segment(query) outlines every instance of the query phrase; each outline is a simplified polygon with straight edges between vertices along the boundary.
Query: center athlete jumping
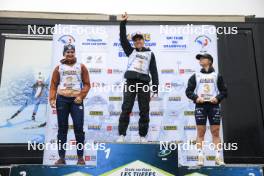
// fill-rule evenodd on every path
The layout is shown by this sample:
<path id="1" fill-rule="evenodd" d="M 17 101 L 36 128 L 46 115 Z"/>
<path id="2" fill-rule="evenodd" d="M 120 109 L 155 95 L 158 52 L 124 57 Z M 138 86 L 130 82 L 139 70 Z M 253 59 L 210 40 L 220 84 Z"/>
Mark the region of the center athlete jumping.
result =
<path id="1" fill-rule="evenodd" d="M 150 93 L 150 89 L 154 94 L 158 94 L 158 85 L 159 83 L 155 57 L 152 51 L 148 48 L 144 47 L 144 38 L 142 34 L 136 34 L 132 36 L 132 38 L 135 48 L 131 46 L 127 38 L 126 29 L 126 25 L 128 16 L 126 13 L 122 16 L 122 20 L 120 24 L 120 39 L 121 45 L 125 53 L 128 58 L 128 62 L 127 69 L 124 76 L 126 79 L 126 83 L 124 89 L 124 94 L 123 98 L 122 111 L 119 120 L 118 130 L 120 135 L 117 142 L 124 142 L 130 118 L 130 114 L 132 110 L 134 103 L 136 95 L 138 99 L 139 109 L 140 113 L 139 114 L 140 117 L 139 122 L 139 130 L 140 142 L 146 142 L 146 136 L 148 132 L 149 124 L 149 113 Z M 150 79 L 149 73 L 151 74 L 152 86 L 149 85 Z"/>

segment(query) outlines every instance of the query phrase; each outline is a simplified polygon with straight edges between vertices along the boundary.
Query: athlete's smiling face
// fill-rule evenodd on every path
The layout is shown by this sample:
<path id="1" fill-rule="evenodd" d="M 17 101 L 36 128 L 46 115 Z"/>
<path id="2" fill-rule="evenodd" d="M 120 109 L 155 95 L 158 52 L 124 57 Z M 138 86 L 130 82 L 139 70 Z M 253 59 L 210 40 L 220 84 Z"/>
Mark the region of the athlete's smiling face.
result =
<path id="1" fill-rule="evenodd" d="M 65 59 L 69 60 L 73 60 L 75 57 L 75 51 L 72 49 L 66 51 L 64 57 L 65 55 Z"/>
<path id="2" fill-rule="evenodd" d="M 134 44 L 135 48 L 140 49 L 144 47 L 144 39 L 139 38 L 134 40 Z"/>

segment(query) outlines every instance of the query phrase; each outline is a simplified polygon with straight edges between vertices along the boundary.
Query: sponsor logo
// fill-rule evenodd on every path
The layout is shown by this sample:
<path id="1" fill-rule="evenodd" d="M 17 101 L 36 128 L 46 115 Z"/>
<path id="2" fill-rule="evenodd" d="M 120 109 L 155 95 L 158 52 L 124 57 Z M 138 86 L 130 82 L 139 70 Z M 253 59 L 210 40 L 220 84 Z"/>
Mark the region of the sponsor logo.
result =
<path id="1" fill-rule="evenodd" d="M 92 74 L 98 74 L 102 73 L 102 69 L 100 68 L 89 68 L 89 73 Z"/>
<path id="2" fill-rule="evenodd" d="M 191 74 L 195 73 L 195 70 L 191 69 L 179 69 L 179 74 Z"/>
<path id="3" fill-rule="evenodd" d="M 89 115 L 94 116 L 99 116 L 103 115 L 103 111 L 91 111 L 90 110 Z"/>
<path id="4" fill-rule="evenodd" d="M 71 140 L 69 141 L 70 145 L 76 145 L 77 143 L 77 141 L 75 140 Z"/>
<path id="5" fill-rule="evenodd" d="M 193 116 L 194 115 L 194 111 L 184 111 L 184 116 Z"/>
<path id="6" fill-rule="evenodd" d="M 130 126 L 129 127 L 129 131 L 138 131 L 138 126 L 132 125 Z"/>
<path id="7" fill-rule="evenodd" d="M 101 175 L 114 176 L 166 176 L 173 176 L 173 174 L 171 174 L 168 172 L 159 168 L 153 166 L 147 163 L 145 163 L 139 160 L 134 160 L 136 161 L 131 162 L 128 164 L 126 164 L 117 168 L 113 168 L 113 169 L 106 172 Z"/>
<path id="8" fill-rule="evenodd" d="M 159 131 L 160 128 L 157 126 L 150 126 L 150 131 Z"/>
<path id="9" fill-rule="evenodd" d="M 104 39 L 98 38 L 90 38 L 86 39 L 83 43 L 82 41 L 82 45 L 87 46 L 105 46 L 108 44 L 102 40 Z"/>
<path id="10" fill-rule="evenodd" d="M 187 161 L 197 161 L 198 160 L 198 156 L 188 155 L 187 157 Z"/>
<path id="11" fill-rule="evenodd" d="M 127 57 L 125 53 L 121 51 L 119 52 L 118 53 L 118 57 Z"/>
<path id="12" fill-rule="evenodd" d="M 66 155 L 65 158 L 67 160 L 77 160 L 78 159 L 77 155 Z"/>
<path id="13" fill-rule="evenodd" d="M 168 150 L 164 149 L 162 150 L 158 153 L 159 158 L 160 157 L 166 157 L 170 155 L 171 154 L 171 150 L 166 149 Z"/>
<path id="14" fill-rule="evenodd" d="M 91 82 L 91 87 L 96 88 L 105 87 L 106 85 L 106 83 L 100 82 Z"/>
<path id="15" fill-rule="evenodd" d="M 214 161 L 215 160 L 215 156 L 214 156 L 208 155 L 210 156 L 206 156 L 206 160 L 210 161 Z"/>
<path id="16" fill-rule="evenodd" d="M 92 55 L 86 57 L 84 62 L 87 64 L 92 63 L 97 63 L 95 64 L 103 63 L 103 60 L 101 55 L 97 55 L 91 56 Z"/>
<path id="17" fill-rule="evenodd" d="M 151 101 L 155 101 L 158 102 L 163 100 L 163 98 L 161 97 L 153 97 L 152 96 Z"/>
<path id="18" fill-rule="evenodd" d="M 177 126 L 164 126 L 163 129 L 166 130 L 177 130 Z"/>
<path id="19" fill-rule="evenodd" d="M 88 155 L 84 157 L 84 160 L 87 161 L 96 161 L 96 156 L 92 155 Z"/>
<path id="20" fill-rule="evenodd" d="M 121 112 L 122 111 L 111 111 L 108 113 L 112 116 L 120 116 Z"/>
<path id="21" fill-rule="evenodd" d="M 118 126 L 107 125 L 109 126 L 106 127 L 106 131 L 113 131 L 118 129 Z"/>
<path id="22" fill-rule="evenodd" d="M 177 97 L 170 97 L 169 96 L 168 101 L 181 101 L 181 97 L 179 96 L 175 96 Z"/>
<path id="23" fill-rule="evenodd" d="M 175 70 L 173 69 L 162 69 L 161 72 L 163 74 L 174 74 L 175 72 Z"/>
<path id="24" fill-rule="evenodd" d="M 207 52 L 207 48 L 211 42 L 211 39 L 206 35 L 201 35 L 197 37 L 194 42 L 200 46 L 201 47 L 200 52 Z"/>
<path id="25" fill-rule="evenodd" d="M 111 96 L 110 98 L 109 96 L 109 101 L 122 101 L 122 97 L 118 96 Z"/>
<path id="26" fill-rule="evenodd" d="M 113 126 L 107 126 L 106 129 L 106 131 L 112 131 L 113 130 Z"/>
<path id="27" fill-rule="evenodd" d="M 99 125 L 88 125 L 88 130 L 100 130 L 101 128 L 101 126 Z"/>
<path id="28" fill-rule="evenodd" d="M 165 82 L 165 87 L 171 88 L 175 88 L 182 87 L 184 86 L 184 82 L 167 82 L 166 84 Z"/>
<path id="29" fill-rule="evenodd" d="M 161 111 L 154 111 L 149 113 L 151 114 L 149 115 L 154 116 L 163 116 L 164 113 Z"/>
<path id="30" fill-rule="evenodd" d="M 196 130 L 196 126 L 194 125 L 190 125 L 188 126 L 184 126 L 184 130 Z"/>
<path id="31" fill-rule="evenodd" d="M 107 73 L 110 74 L 121 74 L 124 72 L 120 69 L 113 69 L 109 68 L 108 70 L 107 68 Z"/>
<path id="32" fill-rule="evenodd" d="M 59 42 L 65 45 L 66 44 L 72 43 L 71 44 L 75 42 L 75 38 L 71 35 L 61 35 L 63 36 L 59 37 L 58 42 Z"/>

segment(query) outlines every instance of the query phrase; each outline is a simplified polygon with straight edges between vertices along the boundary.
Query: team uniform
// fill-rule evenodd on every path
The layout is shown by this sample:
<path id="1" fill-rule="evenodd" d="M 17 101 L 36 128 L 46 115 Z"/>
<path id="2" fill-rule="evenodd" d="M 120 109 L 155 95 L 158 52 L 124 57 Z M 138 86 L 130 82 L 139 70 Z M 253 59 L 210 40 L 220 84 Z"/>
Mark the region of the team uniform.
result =
<path id="1" fill-rule="evenodd" d="M 140 113 L 139 112 L 140 117 L 139 122 L 139 135 L 144 138 L 147 135 L 149 126 L 149 112 L 150 106 L 149 108 L 150 96 L 150 88 L 148 91 L 144 91 L 146 86 L 150 86 L 150 81 L 152 80 L 153 89 L 152 90 L 153 92 L 158 93 L 158 85 L 159 83 L 155 57 L 152 51 L 148 48 L 143 47 L 142 49 L 133 48 L 130 44 L 127 38 L 126 31 L 126 21 L 121 21 L 120 26 L 120 39 L 121 45 L 125 53 L 128 58 L 128 62 L 127 69 L 124 76 L 126 80 L 124 91 L 123 99 L 122 110 L 119 120 L 119 124 L 118 128 L 119 132 L 119 135 L 126 136 L 126 133 L 129 123 L 130 114 L 132 110 L 136 96 L 138 97 L 138 101 Z M 137 86 L 138 84 L 138 89 L 129 89 Z M 149 74 L 151 74 L 151 79 L 149 75 Z"/>
<path id="2" fill-rule="evenodd" d="M 208 70 L 202 68 L 201 71 L 196 73 L 190 77 L 186 91 L 186 94 L 188 98 L 194 101 L 195 105 L 195 115 L 196 125 L 205 127 L 208 118 L 211 127 L 213 124 L 212 130 L 216 129 L 216 133 L 219 133 L 219 129 L 216 127 L 220 125 L 221 118 L 220 109 L 219 103 L 227 96 L 227 89 L 224 83 L 223 79 L 221 75 L 217 74 L 211 65 Z M 202 166 L 204 165 L 204 155 L 202 150 L 202 146 L 197 148 L 198 156 L 198 160 L 197 165 Z M 220 155 L 220 149 L 216 147 L 215 150 L 216 151 L 215 160 L 216 165 L 225 165 Z M 207 59 L 213 63 L 213 57 L 209 54 L 200 54 L 196 55 L 196 59 L 200 60 L 201 59 Z M 197 132 L 200 136 L 204 135 L 204 131 L 202 131 L 206 129 L 201 128 L 201 129 L 197 128 Z M 196 102 L 198 98 L 202 98 L 204 102 L 200 103 Z M 214 140 L 214 135 L 219 136 L 216 134 L 211 133 Z M 202 60 L 201 63 L 204 64 Z"/>
<path id="3" fill-rule="evenodd" d="M 90 88 L 89 76 L 86 67 L 82 64 L 76 62 L 76 59 L 71 63 L 64 59 L 63 58 L 60 65 L 56 67 L 53 73 L 51 82 L 50 95 L 50 101 L 56 99 L 56 106 L 58 125 L 58 136 L 57 134 L 58 144 L 64 145 L 67 141 L 68 125 L 68 119 L 69 115 L 71 115 L 73 123 L 74 132 L 76 140 L 76 145 L 80 144 L 84 144 L 85 134 L 83 129 L 84 121 L 84 107 L 83 102 L 79 103 L 74 102 L 75 98 L 80 96 L 83 100 L 85 98 Z M 60 158 L 65 159 L 65 151 L 61 146 L 59 149 L 59 154 Z M 79 158 L 83 157 L 83 153 L 84 153 L 83 149 L 77 149 L 77 154 Z"/>
<path id="4" fill-rule="evenodd" d="M 186 93 L 187 97 L 194 101 L 195 105 L 195 116 L 196 124 L 199 125 L 206 125 L 207 119 L 209 120 L 210 125 L 220 125 L 220 121 L 221 117 L 220 112 L 220 108 L 219 104 L 227 95 L 227 89 L 225 86 L 222 76 L 216 73 L 212 66 L 207 72 L 205 69 L 201 69 L 201 71 L 191 76 L 188 82 L 188 86 L 186 90 Z M 204 98 L 204 103 L 200 104 L 196 103 L 196 98 L 200 97 Z M 215 97 L 217 98 L 218 102 L 217 104 L 211 104 L 210 99 L 214 97 Z"/>

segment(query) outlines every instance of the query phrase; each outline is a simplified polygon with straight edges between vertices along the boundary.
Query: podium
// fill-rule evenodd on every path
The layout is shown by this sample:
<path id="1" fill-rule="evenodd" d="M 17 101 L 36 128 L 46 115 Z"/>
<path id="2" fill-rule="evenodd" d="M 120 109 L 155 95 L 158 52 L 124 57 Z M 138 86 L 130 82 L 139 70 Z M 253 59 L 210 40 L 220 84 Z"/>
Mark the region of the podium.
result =
<path id="1" fill-rule="evenodd" d="M 56 176 L 239 176 L 262 176 L 262 168 L 259 166 L 245 166 L 245 165 L 213 167 L 192 167 L 178 166 L 178 155 L 177 150 L 160 150 L 160 145 L 158 144 L 117 143 L 105 143 L 105 149 L 97 151 L 97 163 L 96 167 L 92 166 L 87 166 L 65 165 L 61 166 L 43 165 L 12 165 L 10 176 L 15 176 L 19 175 L 26 176 L 45 176 L 49 175 Z"/>
<path id="2" fill-rule="evenodd" d="M 66 165 L 62 166 L 36 165 L 15 165 L 11 167 L 11 172 L 10 176 L 24 175 L 27 176 L 47 176 L 45 175 L 59 176 L 63 175 L 68 176 L 111 176 L 172 176 L 177 174 L 178 164 L 178 159 L 177 150 L 169 151 L 160 150 L 160 144 L 149 144 L 127 143 L 105 143 L 105 147 L 104 150 L 97 150 L 97 163 L 96 167 L 90 166 L 80 166 Z"/>
<path id="3" fill-rule="evenodd" d="M 182 167 L 179 168 L 179 172 L 178 175 L 181 176 L 262 176 L 262 168 L 258 166 L 251 166 L 239 165 L 235 166 L 229 165 L 231 166 L 226 165 L 228 166 L 220 167 L 215 166 L 213 167 L 202 167 L 198 168 Z"/>

